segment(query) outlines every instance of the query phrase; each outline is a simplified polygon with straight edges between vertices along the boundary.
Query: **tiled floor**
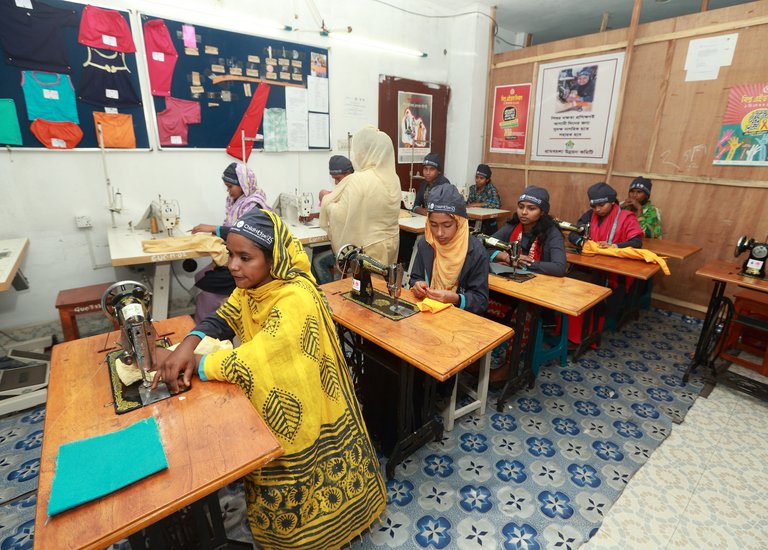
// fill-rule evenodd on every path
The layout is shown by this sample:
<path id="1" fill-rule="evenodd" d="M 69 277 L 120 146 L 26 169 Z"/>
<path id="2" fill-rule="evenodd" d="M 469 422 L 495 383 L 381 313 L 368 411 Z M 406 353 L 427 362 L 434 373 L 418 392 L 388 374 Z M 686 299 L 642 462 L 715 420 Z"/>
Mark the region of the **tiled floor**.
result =
<path id="1" fill-rule="evenodd" d="M 708 399 L 698 398 L 682 424 L 676 425 L 669 436 L 633 478 L 606 518 L 598 533 L 582 548 L 586 550 L 621 549 L 756 549 L 768 549 L 768 522 L 765 518 L 768 498 L 768 404 L 718 385 Z"/>

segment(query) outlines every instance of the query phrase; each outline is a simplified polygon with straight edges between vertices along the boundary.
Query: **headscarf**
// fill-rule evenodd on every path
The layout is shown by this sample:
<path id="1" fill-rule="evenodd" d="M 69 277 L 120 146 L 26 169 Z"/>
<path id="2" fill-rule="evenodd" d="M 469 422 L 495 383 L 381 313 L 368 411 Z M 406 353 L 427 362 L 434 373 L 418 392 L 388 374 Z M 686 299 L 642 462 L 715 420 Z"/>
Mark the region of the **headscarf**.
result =
<path id="1" fill-rule="evenodd" d="M 599 182 L 589 187 L 587 192 L 590 204 L 590 206 L 593 206 L 610 202 L 612 203 L 616 201 L 617 195 L 616 191 L 611 186 L 604 182 Z"/>
<path id="2" fill-rule="evenodd" d="M 490 167 L 486 164 L 478 164 L 476 171 L 476 175 L 483 177 L 490 181 L 492 175 L 492 171 Z"/>
<path id="3" fill-rule="evenodd" d="M 346 157 L 342 155 L 333 155 L 329 160 L 329 173 L 331 176 L 354 172 L 353 166 L 350 160 Z"/>
<path id="4" fill-rule="evenodd" d="M 435 252 L 430 287 L 436 289 L 456 291 L 460 273 L 465 262 L 469 243 L 469 236 L 468 221 L 466 215 L 466 208 L 463 198 L 454 185 L 439 185 L 431 192 L 427 206 L 428 216 L 434 213 L 443 213 L 452 217 L 457 223 L 457 230 L 452 240 L 444 245 L 439 243 L 433 235 L 429 222 L 425 227 L 425 238 Z"/>
<path id="5" fill-rule="evenodd" d="M 629 190 L 638 189 L 645 192 L 650 198 L 652 186 L 652 180 L 646 178 L 642 176 L 639 176 L 634 179 L 630 185 Z"/>
<path id="6" fill-rule="evenodd" d="M 227 227 L 231 226 L 243 215 L 255 207 L 268 209 L 266 193 L 257 184 L 255 173 L 250 168 L 246 168 L 246 174 L 244 174 L 244 165 L 241 163 L 236 163 L 235 170 L 237 181 L 243 191 L 243 195 L 234 200 L 229 196 L 227 196 L 226 203 L 226 213 L 223 225 Z M 222 178 L 229 183 L 235 184 L 224 177 Z"/>
<path id="7" fill-rule="evenodd" d="M 398 221 L 402 196 L 400 182 L 395 170 L 394 148 L 390 136 L 369 125 L 356 132 L 352 139 L 350 156 L 355 172 L 345 177 L 330 194 L 324 196 L 320 210 L 320 227 L 328 232 L 333 250 L 337 251 L 347 244 L 363 247 L 366 254 L 385 264 L 396 263 L 399 243 L 399 228 Z"/>

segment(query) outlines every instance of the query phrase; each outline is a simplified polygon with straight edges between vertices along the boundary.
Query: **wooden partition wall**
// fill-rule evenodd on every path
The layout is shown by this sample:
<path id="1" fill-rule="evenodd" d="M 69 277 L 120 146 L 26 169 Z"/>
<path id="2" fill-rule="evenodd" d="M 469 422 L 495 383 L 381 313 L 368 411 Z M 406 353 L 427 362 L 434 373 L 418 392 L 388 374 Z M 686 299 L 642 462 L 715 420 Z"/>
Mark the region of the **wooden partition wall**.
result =
<path id="1" fill-rule="evenodd" d="M 544 186 L 550 191 L 552 214 L 573 222 L 588 208 L 586 189 L 595 182 L 608 181 L 623 199 L 633 178 L 641 174 L 653 180 L 652 202 L 661 208 L 664 238 L 701 245 L 704 251 L 684 262 L 670 260 L 671 276 L 655 279 L 654 299 L 692 311 L 705 311 L 711 291 L 711 281 L 694 275 L 697 268 L 717 258 L 741 263 L 747 255 L 734 259 L 735 242 L 742 233 L 762 241 L 768 234 L 768 168 L 712 165 L 714 152 L 731 86 L 768 82 L 768 57 L 764 52 L 768 28 L 768 1 L 761 1 L 545 44 L 495 55 L 491 73 L 488 96 L 497 85 L 532 82 L 528 143 L 525 156 L 489 152 L 486 139 L 485 160 L 494 169 L 493 180 L 501 195 L 503 207 L 513 208 L 521 190 L 528 184 Z M 539 64 L 618 51 L 626 52 L 623 86 L 616 119 L 613 153 L 606 165 L 530 161 L 531 140 Z M 691 39 L 728 34 L 739 33 L 732 65 L 721 67 L 717 80 L 685 82 L 684 64 Z M 493 103 L 489 96 L 486 134 L 490 135 Z"/>

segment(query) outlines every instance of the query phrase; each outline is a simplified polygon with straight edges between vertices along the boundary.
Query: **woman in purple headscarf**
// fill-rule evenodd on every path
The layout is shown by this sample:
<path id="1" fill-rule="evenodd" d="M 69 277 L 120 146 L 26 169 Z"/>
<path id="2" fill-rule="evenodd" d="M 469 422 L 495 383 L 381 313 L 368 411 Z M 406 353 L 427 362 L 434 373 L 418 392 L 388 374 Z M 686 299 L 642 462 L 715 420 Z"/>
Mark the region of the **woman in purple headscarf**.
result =
<path id="1" fill-rule="evenodd" d="M 210 233 L 226 240 L 230 228 L 236 220 L 253 208 L 271 210 L 267 204 L 266 192 L 257 185 L 255 173 L 251 169 L 240 163 L 233 162 L 227 166 L 222 175 L 222 179 L 227 189 L 226 212 L 223 224 L 218 226 L 203 224 L 199 224 L 192 229 L 192 233 Z M 195 286 L 200 289 L 200 293 L 196 296 L 196 307 L 195 318 L 198 322 L 217 309 L 227 298 L 235 288 L 235 283 L 226 266 L 216 267 L 211 264 L 208 268 L 201 270 L 196 277 Z"/>

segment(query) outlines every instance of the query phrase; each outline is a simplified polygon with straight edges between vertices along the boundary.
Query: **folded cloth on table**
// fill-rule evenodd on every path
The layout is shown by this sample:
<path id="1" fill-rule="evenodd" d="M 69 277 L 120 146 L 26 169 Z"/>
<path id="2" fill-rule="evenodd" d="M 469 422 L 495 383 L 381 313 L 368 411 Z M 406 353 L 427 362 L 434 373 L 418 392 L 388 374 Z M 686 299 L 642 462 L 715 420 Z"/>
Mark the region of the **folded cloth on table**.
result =
<path id="1" fill-rule="evenodd" d="M 161 253 L 179 251 L 192 251 L 208 253 L 216 265 L 221 266 L 226 264 L 228 260 L 228 253 L 224 241 L 220 238 L 212 235 L 200 234 L 180 237 L 171 237 L 160 239 L 142 241 L 143 251 L 151 253 Z"/>
<path id="2" fill-rule="evenodd" d="M 446 309 L 453 306 L 451 305 L 453 304 L 440 302 L 436 300 L 429 298 L 425 298 L 424 300 L 416 304 L 420 311 L 425 312 L 437 313 Z"/>
<path id="3" fill-rule="evenodd" d="M 647 263 L 657 263 L 663 271 L 665 275 L 670 275 L 670 271 L 664 258 L 659 256 L 650 250 L 633 248 L 632 247 L 620 248 L 612 247 L 606 248 L 602 248 L 594 241 L 588 240 L 583 246 L 581 251 L 582 255 L 604 255 L 630 259 L 644 260 Z"/>
<path id="4" fill-rule="evenodd" d="M 149 417 L 118 431 L 65 444 L 59 448 L 48 506 L 48 515 L 53 516 L 69 509 L 107 495 L 168 467 L 155 417 Z"/>

